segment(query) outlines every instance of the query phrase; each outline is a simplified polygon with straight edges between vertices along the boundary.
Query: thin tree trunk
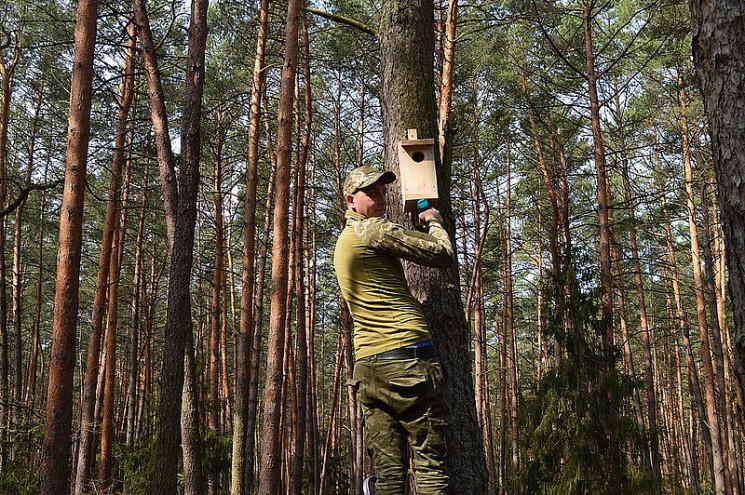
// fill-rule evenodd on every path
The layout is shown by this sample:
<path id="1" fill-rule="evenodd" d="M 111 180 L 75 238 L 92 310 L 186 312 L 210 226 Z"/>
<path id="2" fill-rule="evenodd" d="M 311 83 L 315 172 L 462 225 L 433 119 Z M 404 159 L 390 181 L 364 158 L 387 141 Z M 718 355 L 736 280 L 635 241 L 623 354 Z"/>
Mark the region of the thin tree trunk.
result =
<path id="1" fill-rule="evenodd" d="M 682 117 L 683 126 L 682 137 L 687 216 L 689 226 L 697 321 L 701 342 L 702 363 L 704 371 L 704 388 L 706 396 L 706 416 L 710 431 L 713 460 L 713 469 L 714 493 L 725 495 L 731 493 L 726 478 L 727 467 L 724 455 L 716 396 L 715 373 L 712 361 L 709 339 L 709 329 L 706 316 L 703 282 L 701 269 L 698 227 L 695 220 L 695 208 L 689 135 L 687 119 Z M 679 98 L 681 109 L 686 107 L 686 98 L 685 94 L 681 88 Z"/>
<path id="2" fill-rule="evenodd" d="M 22 277 L 23 267 L 21 262 L 22 240 L 22 219 L 26 198 L 18 206 L 15 213 L 13 261 L 13 317 L 15 340 L 14 345 L 15 357 L 14 392 L 15 414 L 13 420 L 17 425 L 22 423 L 21 415 L 24 391 L 23 366 L 22 324 L 21 319 L 23 286 Z M 43 88 L 38 93 L 38 97 L 28 135 L 28 157 L 25 182 L 27 188 L 30 184 L 35 162 L 36 140 L 39 123 L 41 105 L 43 101 Z"/>
<path id="3" fill-rule="evenodd" d="M 702 394 L 699 377 L 690 340 L 690 333 L 688 317 L 683 304 L 674 249 L 672 239 L 672 234 L 669 215 L 664 194 L 661 195 L 662 201 L 666 240 L 673 292 L 681 340 L 688 370 L 689 391 L 691 391 L 691 400 L 695 404 L 701 426 L 704 446 L 707 454 L 707 460 L 711 471 L 713 472 L 713 451 L 710 426 L 706 421 L 706 408 Z M 691 435 L 693 445 L 695 436 Z M 694 447 L 691 452 L 696 452 Z"/>
<path id="4" fill-rule="evenodd" d="M 251 381 L 252 357 L 258 353 L 258 348 L 252 348 L 252 335 L 255 329 L 254 318 L 256 202 L 258 178 L 257 169 L 258 162 L 261 108 L 261 95 L 264 83 L 264 50 L 266 42 L 268 19 L 268 0 L 261 0 L 259 13 L 257 43 L 253 72 L 253 85 L 251 93 L 249 122 L 245 209 L 244 216 L 243 238 L 241 312 L 240 326 L 236 341 L 237 351 L 235 381 L 235 417 L 234 415 L 231 495 L 242 495 L 253 487 L 246 485 L 248 471 L 253 471 L 253 449 L 247 451 L 247 443 L 254 443 L 247 437 L 254 438 L 253 427 L 249 430 L 249 389 Z M 247 462 L 251 463 L 250 467 L 245 466 Z"/>
<path id="5" fill-rule="evenodd" d="M 125 446 L 131 447 L 137 437 L 136 425 L 138 404 L 137 403 L 139 373 L 139 341 L 141 326 L 141 318 L 143 294 L 143 274 L 144 270 L 143 251 L 144 229 L 147 212 L 147 193 L 149 182 L 148 168 L 145 167 L 142 187 L 139 222 L 135 244 L 132 307 L 132 321 L 130 327 L 130 351 L 129 382 L 127 392 L 128 400 Z"/>
<path id="6" fill-rule="evenodd" d="M 263 243 L 258 261 L 257 283 L 254 303 L 255 307 L 254 311 L 255 319 L 251 343 L 250 378 L 248 399 L 249 403 L 249 410 L 247 426 L 246 452 L 247 462 L 251 463 L 247 466 L 247 488 L 255 491 L 257 483 L 257 470 L 254 465 L 256 454 L 256 439 L 257 433 L 256 428 L 259 399 L 259 372 L 263 335 L 263 322 L 264 294 L 269 243 L 275 197 L 274 198 L 275 184 L 276 161 L 273 157 L 272 151 L 271 136 L 269 132 L 267 119 L 267 144 L 272 170 L 270 174 L 262 234 Z"/>
<path id="7" fill-rule="evenodd" d="M 704 297 L 708 303 L 711 326 L 711 347 L 715 370 L 715 384 L 718 391 L 717 400 L 717 407 L 720 417 L 722 449 L 727 487 L 730 492 L 736 488 L 736 483 L 732 483 L 732 459 L 734 459 L 734 453 L 729 444 L 729 431 L 728 424 L 733 415 L 729 406 L 727 381 L 725 369 L 730 367 L 724 355 L 716 295 L 717 290 L 714 278 L 714 262 L 711 248 L 710 235 L 709 204 L 707 186 L 705 179 L 700 173 L 699 177 L 701 200 L 701 215 L 702 221 L 701 240 L 705 270 L 704 283 Z M 702 157 L 698 163 L 702 164 Z"/>
<path id="8" fill-rule="evenodd" d="M 334 379 L 332 387 L 332 401 L 329 413 L 329 421 L 326 433 L 324 446 L 322 453 L 322 463 L 319 481 L 319 495 L 325 494 L 325 485 L 328 462 L 331 454 L 335 449 L 335 431 L 340 399 L 340 392 L 342 377 L 342 370 L 343 338 L 340 331 L 337 336 L 337 348 L 334 372 Z"/>
<path id="9" fill-rule="evenodd" d="M 644 369 L 646 392 L 647 417 L 649 429 L 648 438 L 649 442 L 650 456 L 651 468 L 654 478 L 659 480 L 662 478 L 660 465 L 659 440 L 659 433 L 657 413 L 657 400 L 655 391 L 653 369 L 651 334 L 647 314 L 646 300 L 640 261 L 637 234 L 637 225 L 634 210 L 634 202 L 629 174 L 629 161 L 627 155 L 625 124 L 620 104 L 620 92 L 617 91 L 614 99 L 616 119 L 618 126 L 621 148 L 622 177 L 627 216 L 630 220 L 630 226 L 629 230 L 632 267 L 634 274 L 643 350 L 644 350 Z"/>
<path id="10" fill-rule="evenodd" d="M 141 46 L 141 52 L 148 89 L 152 124 L 154 133 L 161 185 L 164 202 L 166 226 L 169 252 L 173 247 L 174 239 L 175 219 L 179 200 L 177 180 L 175 170 L 175 158 L 172 151 L 167 112 L 155 46 L 152 36 L 145 0 L 133 0 L 133 7 L 134 17 Z"/>
<path id="11" fill-rule="evenodd" d="M 161 400 L 159 414 L 159 432 L 156 444 L 156 467 L 154 493 L 158 495 L 170 495 L 176 492 L 178 453 L 180 441 L 179 424 L 184 383 L 184 360 L 186 347 L 189 339 L 193 339 L 193 328 L 191 316 L 190 285 L 194 246 L 197 194 L 200 176 L 199 165 L 201 146 L 201 119 L 205 69 L 204 63 L 207 32 L 207 14 L 208 0 L 193 0 L 190 23 L 181 133 L 182 160 L 178 189 L 178 208 L 176 214 L 169 278 L 167 315 L 166 320 L 161 381 Z M 143 19 L 146 15 L 142 0 L 135 0 L 135 15 Z M 159 100 L 150 91 L 154 128 L 158 128 L 155 112 Z M 184 451 L 185 456 L 191 453 L 198 461 L 193 468 L 201 470 L 201 451 Z M 141 22 L 140 31 L 147 27 L 147 22 Z M 148 69 L 147 74 L 149 83 L 152 76 Z M 203 477 L 198 472 L 197 481 Z"/>
<path id="12" fill-rule="evenodd" d="M 637 378 L 632 354 L 631 341 L 628 329 L 628 322 L 626 310 L 625 294 L 625 290 L 622 283 L 616 288 L 617 306 L 617 311 L 619 319 L 619 326 L 622 342 L 623 361 L 625 374 L 633 379 Z M 652 475 L 651 465 L 647 449 L 645 432 L 644 413 L 638 391 L 634 390 L 632 393 L 632 401 L 635 419 L 639 434 L 642 439 L 636 446 L 639 451 L 640 456 L 647 475 Z M 622 281 L 621 272 L 622 255 L 615 245 L 612 251 L 614 255 L 613 264 L 615 265 L 616 277 Z"/>
<path id="13" fill-rule="evenodd" d="M 317 233 L 318 229 L 317 216 L 317 201 L 314 187 L 310 192 L 309 202 L 310 222 L 307 231 L 310 248 L 306 261 L 306 267 L 305 271 L 306 279 L 305 284 L 308 288 L 307 303 L 308 308 L 306 329 L 308 346 L 308 444 L 310 451 L 311 473 L 312 477 L 311 494 L 315 495 L 319 494 L 320 462 L 320 452 L 321 442 L 319 429 L 317 373 L 315 359 L 315 338 L 317 298 L 317 275 L 316 271 L 317 263 Z M 316 166 L 315 155 L 313 155 L 311 176 L 309 182 L 315 185 L 316 177 Z"/>
<path id="14" fill-rule="evenodd" d="M 7 275 L 5 262 L 6 242 L 6 219 L 4 215 L 0 219 L 0 430 L 0 469 L 4 468 L 6 461 L 11 409 L 9 398 L 9 379 L 10 375 L 8 322 Z M 10 108 L 13 86 L 12 82 L 17 64 L 20 56 L 20 47 L 16 43 L 12 59 L 7 61 L 0 53 L 0 75 L 2 79 L 2 98 L 0 102 L 0 210 L 5 208 L 7 192 L 7 176 L 8 138 L 10 114 Z"/>
<path id="15" fill-rule="evenodd" d="M 134 24 L 128 26 L 129 44 L 122 71 L 124 76 L 120 85 L 119 106 L 114 154 L 112 162 L 112 177 L 109 185 L 108 200 L 105 214 L 97 278 L 91 318 L 85 373 L 82 388 L 80 427 L 80 445 L 78 449 L 77 469 L 74 489 L 76 495 L 84 494 L 88 489 L 88 483 L 93 474 L 93 466 L 95 457 L 94 442 L 96 428 L 95 413 L 100 354 L 101 339 L 106 308 L 112 247 L 119 213 L 125 145 L 127 132 L 127 121 L 134 94 Z"/>
<path id="16" fill-rule="evenodd" d="M 450 127 L 451 120 L 450 116 L 452 105 L 453 83 L 455 68 L 455 57 L 456 29 L 458 13 L 458 0 L 448 0 L 447 16 L 442 41 L 442 46 L 443 50 L 442 73 L 440 85 L 440 94 L 438 108 L 438 142 L 440 157 L 444 157 L 446 152 L 449 153 L 450 137 L 451 132 Z"/>
<path id="17" fill-rule="evenodd" d="M 72 76 L 64 193 L 61 208 L 52 340 L 44 435 L 40 478 L 42 495 L 63 494 L 69 492 L 73 382 L 75 363 L 76 341 L 83 210 L 89 139 L 94 47 L 96 35 L 97 0 L 80 0 L 77 6 L 75 39 L 73 53 Z"/>
<path id="18" fill-rule="evenodd" d="M 351 466 L 351 495 L 359 495 L 362 488 L 362 467 L 359 461 L 362 448 L 362 442 L 361 437 L 362 427 L 358 410 L 362 407 L 358 405 L 357 387 L 347 386 L 347 405 L 349 420 Z M 333 159 L 336 182 L 336 194 L 339 206 L 339 226 L 343 230 L 345 222 L 344 212 L 346 202 L 343 195 L 342 188 L 343 173 L 341 159 L 341 145 L 342 141 L 341 128 L 341 97 L 342 85 L 341 76 L 337 72 L 337 91 L 334 102 L 334 152 Z M 347 381 L 353 380 L 353 369 L 354 365 L 352 337 L 352 321 L 347 304 L 342 296 L 340 296 L 340 327 L 342 356 L 345 367 Z"/>
<path id="19" fill-rule="evenodd" d="M 603 319 L 603 344 L 606 362 L 605 366 L 607 374 L 612 375 L 615 361 L 613 307 L 613 282 L 611 266 L 609 213 L 610 203 L 604 143 L 601 129 L 600 112 L 600 104 L 597 88 L 597 79 L 591 22 L 593 18 L 592 7 L 594 3 L 588 0 L 583 0 L 584 39 L 586 62 L 586 77 L 588 84 L 588 94 L 590 102 L 591 123 L 594 146 L 594 158 L 596 167 L 599 232 L 599 254 L 601 293 L 600 299 Z M 611 486 L 619 486 L 620 479 L 611 479 Z M 619 472 L 607 473 L 615 477 L 619 476 Z"/>
<path id="20" fill-rule="evenodd" d="M 296 174 L 294 227 L 295 245 L 294 274 L 296 297 L 296 392 L 297 418 L 293 457 L 290 476 L 290 494 L 301 495 L 304 468 L 307 425 L 308 389 L 308 363 L 306 325 L 306 294 L 303 282 L 305 278 L 304 268 L 305 260 L 305 194 L 306 174 L 312 122 L 312 106 L 310 60 L 310 51 L 307 22 L 307 18 L 304 13 L 301 17 L 301 27 L 303 41 L 304 111 L 303 131 L 299 149 Z"/>
<path id="21" fill-rule="evenodd" d="M 118 299 L 120 270 L 119 251 L 124 241 L 125 225 L 115 225 L 115 240 L 110 251 L 111 256 L 109 278 L 109 290 L 107 314 L 107 325 L 105 337 L 105 359 L 104 363 L 105 371 L 103 405 L 101 429 L 101 451 L 98 477 L 99 489 L 105 493 L 109 492 L 111 488 L 112 452 L 114 412 L 116 355 L 116 347 L 118 324 Z"/>
<path id="22" fill-rule="evenodd" d="M 507 186 L 504 210 L 504 272 L 505 304 L 504 315 L 505 327 L 504 331 L 508 341 L 508 351 L 510 382 L 510 419 L 511 427 L 510 434 L 512 453 L 512 474 L 516 474 L 520 469 L 519 424 L 519 401 L 520 397 L 519 380 L 519 367 L 517 351 L 517 337 L 514 319 L 514 299 L 512 277 L 511 214 L 511 192 L 512 188 L 511 181 L 511 168 L 510 143 L 508 143 L 506 164 L 507 170 Z"/>
<path id="23" fill-rule="evenodd" d="M 222 147 L 224 143 L 222 117 L 222 111 L 218 108 L 216 119 L 216 138 L 213 171 L 213 187 L 212 196 L 215 213 L 215 261 L 214 265 L 212 299 L 210 316 L 209 393 L 210 397 L 208 410 L 209 426 L 211 430 L 218 431 L 220 427 L 220 401 L 219 395 L 221 339 L 221 326 L 222 306 L 224 299 L 222 292 L 224 285 L 225 264 L 224 247 L 224 229 L 222 195 Z M 214 493 L 215 481 L 212 476 L 209 481 L 210 493 Z"/>
<path id="24" fill-rule="evenodd" d="M 30 408 L 34 406 L 36 399 L 38 366 L 40 347 L 40 336 L 42 305 L 43 280 L 44 240 L 44 231 L 46 200 L 46 192 L 42 190 L 40 199 L 38 236 L 39 240 L 37 251 L 37 264 L 39 268 L 37 276 L 34 317 L 32 334 L 31 353 L 29 360 L 29 366 L 27 374 L 27 383 L 25 397 L 25 404 Z M 48 174 L 49 160 L 46 161 L 44 172 L 44 181 L 46 182 Z"/>
<path id="25" fill-rule="evenodd" d="M 292 152 L 293 106 L 294 90 L 298 59 L 298 30 L 301 5 L 301 0 L 290 0 L 288 6 L 284 63 L 282 71 L 280 87 L 277 144 L 277 160 L 272 258 L 272 290 L 266 377 L 264 417 L 263 424 L 262 460 L 258 494 L 263 495 L 274 495 L 278 489 L 281 465 L 280 440 L 279 426 L 282 406 L 281 402 L 283 358 L 282 351 L 285 334 L 285 318 L 288 301 L 286 291 L 288 276 L 288 249 L 287 245 L 288 235 L 290 171 Z"/>

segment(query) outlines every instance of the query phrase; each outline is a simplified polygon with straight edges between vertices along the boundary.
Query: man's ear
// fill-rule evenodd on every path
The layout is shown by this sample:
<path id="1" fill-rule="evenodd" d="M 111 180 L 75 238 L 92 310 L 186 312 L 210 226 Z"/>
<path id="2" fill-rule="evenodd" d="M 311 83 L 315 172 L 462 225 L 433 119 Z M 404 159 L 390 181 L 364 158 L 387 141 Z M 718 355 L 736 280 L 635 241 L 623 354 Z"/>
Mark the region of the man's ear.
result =
<path id="1" fill-rule="evenodd" d="M 347 194 L 349 195 L 346 195 L 346 199 L 347 207 L 352 210 L 355 211 L 354 197 L 355 196 Z"/>

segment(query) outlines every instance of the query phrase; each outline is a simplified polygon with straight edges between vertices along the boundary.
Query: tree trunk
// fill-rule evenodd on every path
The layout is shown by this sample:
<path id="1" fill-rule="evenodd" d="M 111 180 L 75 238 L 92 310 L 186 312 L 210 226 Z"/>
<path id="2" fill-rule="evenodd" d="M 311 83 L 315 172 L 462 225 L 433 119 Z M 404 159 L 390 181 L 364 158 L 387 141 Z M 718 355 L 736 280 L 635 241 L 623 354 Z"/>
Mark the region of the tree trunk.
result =
<path id="1" fill-rule="evenodd" d="M 256 428 L 258 407 L 259 383 L 259 375 L 263 337 L 263 316 L 265 283 L 271 223 L 273 215 L 276 165 L 276 161 L 273 157 L 271 141 L 267 123 L 267 144 L 272 170 L 270 174 L 262 232 L 263 241 L 258 262 L 257 282 L 254 303 L 255 307 L 254 312 L 253 333 L 251 339 L 250 378 L 248 398 L 249 406 L 248 419 L 246 428 L 247 436 L 246 441 L 247 473 L 247 488 L 255 491 L 257 478 L 254 466 L 257 433 Z"/>
<path id="2" fill-rule="evenodd" d="M 37 263 L 39 268 L 37 276 L 34 314 L 31 349 L 29 360 L 27 376 L 27 382 L 25 396 L 26 405 L 30 408 L 34 406 L 36 400 L 38 365 L 40 349 L 40 335 L 42 308 L 43 274 L 44 270 L 42 271 L 44 255 L 44 231 L 46 200 L 46 193 L 42 190 L 40 199 L 38 237 L 39 241 L 37 249 Z M 49 161 L 46 162 L 44 172 L 44 181 L 47 181 Z"/>
<path id="3" fill-rule="evenodd" d="M 292 267 L 296 290 L 296 388 L 297 420 L 294 444 L 293 461 L 290 476 L 291 495 L 300 495 L 302 490 L 307 426 L 308 386 L 309 382 L 306 325 L 306 293 L 304 284 L 305 276 L 304 270 L 305 258 L 305 207 L 306 175 L 310 137 L 312 126 L 312 104 L 309 44 L 307 18 L 303 13 L 301 20 L 303 42 L 304 110 L 303 131 L 297 161 L 295 192 L 295 209 L 294 222 L 295 250 L 294 267 Z"/>
<path id="4" fill-rule="evenodd" d="M 5 262 L 6 229 L 5 216 L 1 216 L 0 221 L 0 429 L 0 469 L 4 468 L 7 454 L 6 447 L 9 441 L 7 437 L 10 427 L 10 417 L 11 409 L 9 397 L 9 379 L 10 375 L 8 322 L 7 279 L 8 281 Z M 12 82 L 20 53 L 19 47 L 16 43 L 12 59 L 7 61 L 0 53 L 0 75 L 2 79 L 2 98 L 0 102 L 0 209 L 4 209 L 7 195 L 7 172 L 6 168 L 8 153 L 8 139 L 10 115 L 10 106 L 13 87 Z M 8 44 L 11 38 L 8 34 Z"/>
<path id="5" fill-rule="evenodd" d="M 349 423 L 351 466 L 351 495 L 359 495 L 362 488 L 362 467 L 359 461 L 362 451 L 362 429 L 361 418 L 357 411 L 361 410 L 356 387 L 346 386 Z M 342 135 L 341 131 L 342 107 L 341 98 L 342 86 L 341 75 L 337 72 L 337 90 L 334 102 L 334 150 L 333 159 L 336 182 L 336 195 L 339 206 L 338 212 L 340 229 L 344 229 L 346 203 L 342 189 L 342 184 L 344 173 L 342 169 L 341 156 Z M 352 321 L 347 304 L 341 295 L 339 304 L 340 312 L 340 326 L 339 326 L 341 353 L 345 368 L 347 381 L 353 380 L 353 369 L 354 365 L 352 335 Z"/>
<path id="6" fill-rule="evenodd" d="M 118 302 L 120 267 L 119 252 L 124 241 L 125 225 L 115 225 L 115 240 L 112 244 L 109 280 L 109 290 L 107 314 L 107 325 L 105 337 L 105 360 L 103 365 L 105 369 L 103 405 L 101 429 L 101 451 L 98 477 L 99 489 L 106 494 L 111 490 L 112 453 L 113 433 L 115 384 L 116 353 L 118 322 Z"/>
<path id="7" fill-rule="evenodd" d="M 281 74 L 277 142 L 277 159 L 273 240 L 272 251 L 272 290 L 266 377 L 262 451 L 262 460 L 258 494 L 263 495 L 274 495 L 279 487 L 281 460 L 280 447 L 281 443 L 279 427 L 282 405 L 281 401 L 283 378 L 283 348 L 285 333 L 285 321 L 287 302 L 286 290 L 288 277 L 288 233 L 290 174 L 292 152 L 293 108 L 294 90 L 299 51 L 298 36 L 299 17 L 302 3 L 300 0 L 290 0 L 288 6 L 284 63 Z"/>
<path id="8" fill-rule="evenodd" d="M 450 153 L 450 129 L 453 87 L 454 85 L 455 58 L 456 31 L 458 11 L 458 0 L 448 0 L 447 16 L 442 41 L 443 49 L 442 72 L 440 86 L 440 94 L 438 108 L 438 143 L 441 160 L 444 160 L 445 153 Z"/>
<path id="9" fill-rule="evenodd" d="M 665 234 L 671 277 L 671 281 L 676 309 L 676 314 L 678 321 L 680 337 L 685 355 L 686 364 L 688 369 L 689 392 L 692 397 L 691 401 L 695 404 L 701 426 L 704 446 L 711 471 L 713 471 L 713 450 L 709 424 L 705 421 L 706 415 L 706 408 L 702 394 L 699 377 L 690 340 L 690 332 L 687 312 L 683 304 L 672 237 L 669 215 L 664 194 L 661 195 L 665 228 Z M 694 447 L 691 452 L 696 452 Z"/>
<path id="10" fill-rule="evenodd" d="M 78 495 L 86 492 L 88 480 L 92 477 L 95 454 L 93 445 L 96 427 L 95 418 L 96 389 L 99 372 L 100 348 L 109 282 L 110 263 L 112 258 L 112 246 L 119 213 L 119 200 L 121 191 L 125 144 L 127 129 L 127 121 L 134 93 L 134 24 L 128 26 L 129 46 L 122 70 L 124 76 L 120 85 L 119 106 L 114 154 L 112 162 L 112 176 L 110 182 L 102 235 L 101 247 L 91 319 L 85 372 L 82 388 L 80 427 L 80 441 L 74 491 Z"/>
<path id="11" fill-rule="evenodd" d="M 619 137 L 621 149 L 621 159 L 624 197 L 626 204 L 626 212 L 630 222 L 630 231 L 629 229 L 632 269 L 634 273 L 634 280 L 636 288 L 637 302 L 644 355 L 644 372 L 646 389 L 647 415 L 649 430 L 648 436 L 650 453 L 651 469 L 655 479 L 661 480 L 661 476 L 659 445 L 659 433 L 657 413 L 657 399 L 654 383 L 651 334 L 648 322 L 646 300 L 638 249 L 637 226 L 634 210 L 634 201 L 629 174 L 629 163 L 626 144 L 625 125 L 620 104 L 619 92 L 617 91 L 614 99 L 616 120 L 618 124 Z"/>
<path id="12" fill-rule="evenodd" d="M 222 111 L 219 107 L 215 120 L 216 130 L 213 172 L 213 188 L 212 195 L 215 212 L 215 261 L 214 265 L 212 299 L 210 313 L 210 345 L 209 368 L 209 405 L 208 409 L 209 429 L 219 431 L 220 427 L 220 373 L 222 305 L 226 303 L 223 291 L 225 284 L 225 256 L 222 190 L 222 148 L 224 144 L 224 131 L 222 119 Z M 215 493 L 215 483 L 214 474 L 210 476 L 209 485 L 210 493 Z"/>
<path id="13" fill-rule="evenodd" d="M 61 206 L 59 242 L 51 352 L 44 435 L 40 478 L 42 495 L 66 494 L 69 489 L 73 382 L 75 363 L 82 225 L 89 138 L 94 48 L 96 35 L 97 0 L 80 0 L 78 4 L 72 70 L 72 76 L 64 193 Z"/>
<path id="14" fill-rule="evenodd" d="M 260 4 L 256 52 L 253 71 L 253 85 L 251 93 L 248 139 L 248 148 L 245 209 L 244 213 L 242 271 L 241 316 L 240 325 L 236 343 L 237 351 L 235 381 L 235 407 L 233 441 L 231 495 L 242 495 L 253 487 L 246 485 L 246 470 L 252 470 L 253 459 L 247 459 L 247 436 L 253 437 L 255 432 L 247 429 L 249 421 L 249 387 L 251 380 L 251 357 L 259 349 L 252 349 L 252 335 L 254 331 L 255 245 L 256 231 L 256 202 L 258 178 L 257 169 L 259 154 L 258 148 L 260 131 L 261 98 L 264 82 L 264 50 L 266 42 L 268 19 L 268 0 L 262 0 Z M 247 461 L 252 464 L 247 468 Z"/>
<path id="15" fill-rule="evenodd" d="M 169 252 L 173 247 L 174 239 L 175 218 L 177 214 L 178 200 L 178 188 L 175 170 L 175 158 L 172 151 L 167 112 L 159 67 L 146 6 L 146 0 L 133 0 L 133 7 L 134 17 L 141 46 L 141 52 L 148 89 L 152 124 L 154 133 L 161 185 L 164 202 L 166 226 Z"/>
<path id="16" fill-rule="evenodd" d="M 693 29 L 693 52 L 696 69 L 700 84 L 711 137 L 712 153 L 717 180 L 729 275 L 729 289 L 734 318 L 734 337 L 735 368 L 741 390 L 745 388 L 745 253 L 745 186 L 745 128 L 741 125 L 745 118 L 745 23 L 745 4 L 730 0 L 690 0 Z"/>
<path id="17" fill-rule="evenodd" d="M 434 64 L 434 16 L 432 0 L 390 0 L 384 2 L 381 15 L 380 34 L 383 128 L 385 146 L 384 159 L 390 171 L 398 172 L 398 141 L 406 137 L 406 129 L 417 129 L 422 137 L 436 137 L 437 119 L 433 72 Z M 423 304 L 424 311 L 428 316 L 439 351 L 439 357 L 448 377 L 448 384 L 457 400 L 453 402 L 452 429 L 452 447 L 447 458 L 452 484 L 465 494 L 486 493 L 488 476 L 483 451 L 483 442 L 477 420 L 468 336 L 468 326 L 461 297 L 457 265 L 442 271 L 407 265 L 406 272 L 413 293 Z M 442 213 L 446 227 L 452 238 L 455 224 L 450 199 L 450 167 L 448 163 L 441 163 L 438 149 L 435 155 L 440 195 L 438 206 Z M 400 223 L 406 221 L 399 201 L 390 201 L 391 218 Z M 392 197 L 400 195 L 400 187 L 394 183 L 391 189 Z"/>
<path id="18" fill-rule="evenodd" d="M 505 326 L 504 331 L 508 341 L 508 351 L 510 382 L 511 386 L 509 399 L 510 405 L 510 420 L 511 426 L 510 433 L 512 456 L 512 474 L 515 475 L 520 470 L 519 423 L 519 401 L 520 397 L 519 378 L 519 367 L 517 349 L 517 337 L 514 319 L 514 300 L 512 274 L 511 208 L 511 192 L 512 188 L 511 179 L 511 164 L 510 147 L 508 143 L 506 166 L 507 170 L 507 184 L 504 211 L 504 279 L 505 299 L 504 318 Z"/>
<path id="19" fill-rule="evenodd" d="M 200 130 L 205 69 L 204 61 L 207 32 L 207 14 L 208 0 L 193 0 L 190 25 L 181 132 L 182 161 L 178 189 L 178 207 L 176 214 L 169 278 L 167 315 L 166 320 L 161 381 L 161 400 L 159 414 L 159 432 L 156 444 L 156 467 L 154 493 L 158 495 L 170 495 L 176 492 L 178 453 L 180 441 L 179 427 L 184 379 L 184 360 L 186 345 L 193 331 L 191 315 L 190 287 L 195 231 L 197 194 L 200 176 L 199 165 L 201 146 Z M 158 127 L 155 117 L 156 99 L 151 91 L 151 106 L 153 110 L 153 126 Z M 136 13 L 144 14 L 144 6 L 140 0 L 136 0 Z M 201 453 L 195 452 L 196 457 L 201 459 Z M 147 70 L 149 82 L 151 76 Z"/>
<path id="20" fill-rule="evenodd" d="M 22 423 L 21 415 L 24 391 L 23 368 L 22 324 L 21 320 L 23 285 L 22 278 L 23 267 L 21 262 L 22 240 L 22 219 L 26 198 L 18 206 L 15 213 L 13 261 L 13 318 L 15 339 L 14 358 L 15 365 L 14 384 L 14 399 L 15 413 L 13 420 L 17 425 Z M 28 157 L 25 181 L 26 188 L 30 185 L 35 161 L 36 141 L 39 124 L 40 110 L 43 99 L 43 89 L 37 89 L 38 97 L 28 135 Z"/>
<path id="21" fill-rule="evenodd" d="M 141 327 L 141 317 L 144 297 L 144 270 L 143 251 L 144 229 L 147 212 L 147 193 L 149 182 L 148 168 L 145 166 L 144 173 L 140 208 L 141 208 L 135 245 L 132 304 L 132 321 L 130 325 L 130 351 L 129 380 L 127 392 L 127 408 L 126 417 L 127 425 L 126 430 L 125 445 L 131 447 L 137 437 L 136 425 L 138 404 L 137 403 L 138 396 L 139 364 L 140 357 L 139 352 L 139 342 Z"/>
<path id="22" fill-rule="evenodd" d="M 709 330 L 706 315 L 702 273 L 701 268 L 698 229 L 695 218 L 695 207 L 689 135 L 687 120 L 684 115 L 682 137 L 687 216 L 690 234 L 690 238 L 697 320 L 701 343 L 702 364 L 704 371 L 704 388 L 706 396 L 706 416 L 710 431 L 713 460 L 713 469 L 714 493 L 725 495 L 731 493 L 727 488 L 726 472 L 727 468 L 724 456 L 716 397 L 715 373 L 712 361 L 709 339 Z M 681 88 L 679 101 L 682 109 L 686 107 L 686 97 Z"/>
<path id="23" fill-rule="evenodd" d="M 588 96 L 590 101 L 591 123 L 594 146 L 594 155 L 597 179 L 597 191 L 599 234 L 599 253 L 601 296 L 601 305 L 603 321 L 603 344 L 606 361 L 605 365 L 606 371 L 610 376 L 614 373 L 615 352 L 614 343 L 613 298 L 613 282 L 611 266 L 609 213 L 610 209 L 610 203 L 604 143 L 601 129 L 600 104 L 597 88 L 598 75 L 596 73 L 592 31 L 592 24 L 593 15 L 592 11 L 593 1 L 583 0 L 584 39 L 586 62 L 586 77 L 588 84 Z"/>
<path id="24" fill-rule="evenodd" d="M 193 333 L 191 331 L 187 336 L 187 340 L 184 359 L 184 384 L 182 394 L 181 427 L 183 454 L 184 488 L 184 495 L 202 495 L 204 491 L 204 476 L 202 470 L 202 440 L 200 430 L 200 414 L 198 396 L 198 384 Z"/>

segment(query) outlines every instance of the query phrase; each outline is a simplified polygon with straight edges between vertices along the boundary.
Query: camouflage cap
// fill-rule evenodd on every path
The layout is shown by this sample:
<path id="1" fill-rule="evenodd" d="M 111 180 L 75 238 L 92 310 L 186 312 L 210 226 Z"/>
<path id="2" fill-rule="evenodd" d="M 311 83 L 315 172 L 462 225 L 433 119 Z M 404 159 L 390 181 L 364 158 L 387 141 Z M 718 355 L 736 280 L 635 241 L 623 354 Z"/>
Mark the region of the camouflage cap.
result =
<path id="1" fill-rule="evenodd" d="M 380 171 L 368 166 L 364 166 L 353 169 L 347 176 L 343 185 L 343 196 L 352 195 L 358 190 L 371 185 L 381 180 L 386 184 L 392 183 L 396 180 L 396 176 L 393 172 L 387 171 Z"/>

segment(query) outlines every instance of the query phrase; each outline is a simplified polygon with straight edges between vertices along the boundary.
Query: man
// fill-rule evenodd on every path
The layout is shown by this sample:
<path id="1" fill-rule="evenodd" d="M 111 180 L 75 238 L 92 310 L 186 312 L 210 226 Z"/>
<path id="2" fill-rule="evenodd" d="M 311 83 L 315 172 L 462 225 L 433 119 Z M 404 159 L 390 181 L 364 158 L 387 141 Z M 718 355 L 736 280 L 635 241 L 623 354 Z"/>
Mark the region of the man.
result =
<path id="1" fill-rule="evenodd" d="M 453 249 L 439 212 L 431 207 L 418 215 L 427 233 L 409 230 L 382 218 L 387 207 L 386 186 L 397 179 L 393 172 L 380 172 L 370 167 L 359 167 L 348 174 L 343 186 L 347 206 L 345 227 L 338 239 L 334 255 L 334 264 L 338 280 L 353 319 L 355 356 L 354 381 L 363 409 L 366 427 L 366 444 L 372 455 L 378 480 L 376 487 L 376 495 L 403 494 L 407 469 L 407 449 L 412 448 L 418 495 L 439 495 L 447 493 L 449 480 L 444 468 L 446 450 L 445 431 L 450 413 L 449 398 L 444 387 L 443 371 L 436 358 L 434 343 L 421 307 L 410 291 L 400 262 L 401 258 L 426 266 L 444 268 L 455 262 Z"/>

